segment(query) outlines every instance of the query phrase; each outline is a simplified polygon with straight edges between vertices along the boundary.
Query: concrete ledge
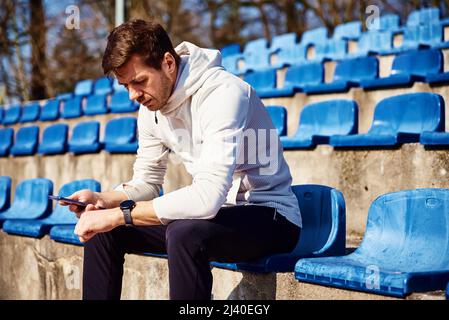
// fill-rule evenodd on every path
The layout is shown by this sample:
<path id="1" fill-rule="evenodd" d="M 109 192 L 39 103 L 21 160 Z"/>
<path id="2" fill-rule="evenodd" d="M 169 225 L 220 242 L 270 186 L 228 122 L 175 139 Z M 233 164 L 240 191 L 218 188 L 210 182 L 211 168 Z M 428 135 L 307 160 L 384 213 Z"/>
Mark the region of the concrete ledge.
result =
<path id="1" fill-rule="evenodd" d="M 82 261 L 83 251 L 81 247 L 54 242 L 47 236 L 41 239 L 37 239 L 8 235 L 0 231 L 0 289 L 0 299 L 72 299 L 76 300 L 81 298 L 82 273 Z M 233 299 L 247 300 L 251 299 L 262 300 L 333 299 L 391 299 L 393 298 L 320 286 L 297 282 L 292 273 L 266 274 L 257 274 L 245 272 L 236 272 L 214 268 L 212 272 L 214 277 L 213 298 L 222 300 Z M 124 270 L 124 278 L 122 299 L 148 299 L 163 300 L 168 299 L 168 269 L 166 259 L 135 255 L 127 255 Z M 444 299 L 443 291 L 425 294 L 414 294 L 406 299 Z"/>

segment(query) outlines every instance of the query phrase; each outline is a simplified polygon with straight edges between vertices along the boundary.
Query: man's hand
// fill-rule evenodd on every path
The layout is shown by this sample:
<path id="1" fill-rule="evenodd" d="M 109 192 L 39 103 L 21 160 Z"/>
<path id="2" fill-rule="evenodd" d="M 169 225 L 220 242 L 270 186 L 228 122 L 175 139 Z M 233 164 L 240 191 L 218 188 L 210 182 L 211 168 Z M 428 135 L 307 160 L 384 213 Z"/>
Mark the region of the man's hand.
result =
<path id="1" fill-rule="evenodd" d="M 67 203 L 63 201 L 59 201 L 59 205 L 65 206 L 69 205 L 69 210 L 75 213 L 78 218 L 86 211 L 98 210 L 106 208 L 106 203 L 102 198 L 99 193 L 87 189 L 83 189 L 74 193 L 68 197 L 70 199 L 80 201 L 88 204 L 87 208 Z"/>
<path id="2" fill-rule="evenodd" d="M 81 242 L 86 242 L 98 233 L 108 232 L 116 227 L 124 224 L 124 220 L 122 211 L 118 208 L 103 210 L 96 210 L 93 205 L 89 205 L 86 210 L 81 216 L 75 228 L 75 233 L 79 238 Z"/>

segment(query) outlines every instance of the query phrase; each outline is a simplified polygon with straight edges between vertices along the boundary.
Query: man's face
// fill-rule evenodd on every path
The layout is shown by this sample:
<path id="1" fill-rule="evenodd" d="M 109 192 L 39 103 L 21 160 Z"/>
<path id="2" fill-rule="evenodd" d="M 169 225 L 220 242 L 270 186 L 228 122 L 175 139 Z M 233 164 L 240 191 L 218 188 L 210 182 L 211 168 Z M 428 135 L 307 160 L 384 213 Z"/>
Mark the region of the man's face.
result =
<path id="1" fill-rule="evenodd" d="M 151 112 L 161 109 L 167 102 L 172 92 L 176 80 L 177 70 L 174 58 L 167 52 L 162 60 L 161 71 L 148 66 L 140 56 L 135 54 L 123 65 L 116 70 L 115 74 L 119 83 L 125 86 L 128 90 L 130 99 L 134 100 L 148 108 Z"/>

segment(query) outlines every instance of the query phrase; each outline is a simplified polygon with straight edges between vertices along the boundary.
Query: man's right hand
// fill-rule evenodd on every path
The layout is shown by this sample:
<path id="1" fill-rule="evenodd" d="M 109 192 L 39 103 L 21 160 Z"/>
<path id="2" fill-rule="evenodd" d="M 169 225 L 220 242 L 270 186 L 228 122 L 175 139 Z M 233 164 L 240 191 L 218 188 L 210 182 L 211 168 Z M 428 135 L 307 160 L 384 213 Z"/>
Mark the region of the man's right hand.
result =
<path id="1" fill-rule="evenodd" d="M 106 204 L 102 199 L 99 193 L 87 189 L 83 189 L 74 193 L 67 198 L 74 200 L 80 201 L 89 204 L 85 207 L 77 206 L 78 205 L 69 204 L 63 201 L 59 201 L 59 204 L 63 206 L 69 206 L 69 210 L 75 213 L 78 218 L 86 211 L 98 210 L 106 208 Z"/>

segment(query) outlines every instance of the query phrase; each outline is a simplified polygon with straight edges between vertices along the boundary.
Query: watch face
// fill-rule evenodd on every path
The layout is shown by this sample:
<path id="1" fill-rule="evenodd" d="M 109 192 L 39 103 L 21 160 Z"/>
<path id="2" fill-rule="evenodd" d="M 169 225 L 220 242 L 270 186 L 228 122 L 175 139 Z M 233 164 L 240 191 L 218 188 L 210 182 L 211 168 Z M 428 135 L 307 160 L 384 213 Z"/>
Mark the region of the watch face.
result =
<path id="1" fill-rule="evenodd" d="M 134 207 L 135 203 L 133 200 L 126 200 L 120 203 L 120 208 L 122 209 L 126 209 Z"/>

